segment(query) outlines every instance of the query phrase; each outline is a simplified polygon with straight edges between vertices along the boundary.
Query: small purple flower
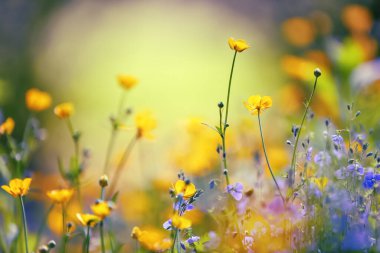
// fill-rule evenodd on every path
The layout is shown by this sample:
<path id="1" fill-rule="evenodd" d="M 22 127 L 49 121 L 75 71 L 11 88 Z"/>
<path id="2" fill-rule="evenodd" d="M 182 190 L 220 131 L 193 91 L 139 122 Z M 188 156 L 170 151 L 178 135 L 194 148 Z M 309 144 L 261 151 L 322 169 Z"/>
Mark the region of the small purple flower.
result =
<path id="1" fill-rule="evenodd" d="M 311 147 L 310 146 L 307 150 L 306 155 L 306 159 L 309 163 L 311 161 L 312 157 L 312 152 L 313 148 Z"/>
<path id="2" fill-rule="evenodd" d="M 200 237 L 198 236 L 192 236 L 185 241 L 190 245 L 191 245 L 199 241 L 200 239 Z"/>
<path id="3" fill-rule="evenodd" d="M 229 194 L 231 194 L 231 195 L 235 200 L 240 201 L 242 199 L 243 195 L 243 185 L 239 182 L 238 182 L 234 185 L 227 185 L 227 189 L 226 189 Z"/>
<path id="4" fill-rule="evenodd" d="M 347 170 L 350 172 L 353 172 L 359 175 L 364 175 L 364 169 L 362 165 L 358 163 L 354 163 L 352 164 L 351 164 L 347 166 Z"/>
<path id="5" fill-rule="evenodd" d="M 172 230 L 172 220 L 170 219 L 166 221 L 163 223 L 163 228 L 166 230 Z"/>
<path id="6" fill-rule="evenodd" d="M 364 188 L 368 189 L 372 189 L 377 181 L 380 181 L 380 174 L 375 174 L 372 172 L 367 172 L 364 178 L 363 185 Z"/>
<path id="7" fill-rule="evenodd" d="M 314 156 L 314 162 L 320 166 L 321 167 L 328 165 L 331 163 L 331 156 L 330 158 L 329 154 L 326 153 L 322 151 L 318 153 Z"/>
<path id="8" fill-rule="evenodd" d="M 331 138 L 334 143 L 340 147 L 343 145 L 344 141 L 343 137 L 340 135 L 332 135 Z"/>

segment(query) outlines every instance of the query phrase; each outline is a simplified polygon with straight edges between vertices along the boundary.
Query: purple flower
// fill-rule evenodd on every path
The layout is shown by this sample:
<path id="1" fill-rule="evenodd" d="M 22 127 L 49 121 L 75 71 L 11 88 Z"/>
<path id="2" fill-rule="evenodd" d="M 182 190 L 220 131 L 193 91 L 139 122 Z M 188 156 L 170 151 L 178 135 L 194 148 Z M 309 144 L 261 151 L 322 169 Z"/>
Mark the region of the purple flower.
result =
<path id="1" fill-rule="evenodd" d="M 198 236 L 192 236 L 186 240 L 187 243 L 191 245 L 191 244 L 195 244 L 194 243 L 199 241 L 200 239 L 200 237 Z"/>
<path id="2" fill-rule="evenodd" d="M 364 178 L 363 185 L 364 188 L 368 189 L 372 189 L 374 186 L 376 182 L 376 181 L 380 181 L 380 174 L 375 174 L 372 172 L 367 172 Z"/>
<path id="3" fill-rule="evenodd" d="M 312 157 L 312 152 L 313 148 L 311 147 L 310 146 L 307 150 L 306 155 L 306 159 L 309 163 L 311 161 Z"/>
<path id="4" fill-rule="evenodd" d="M 243 195 L 243 185 L 240 183 L 238 182 L 234 185 L 227 185 L 227 189 L 226 189 L 229 194 L 231 194 L 231 195 L 235 200 L 240 201 L 242 199 Z"/>
<path id="5" fill-rule="evenodd" d="M 166 221 L 163 223 L 163 228 L 166 230 L 172 230 L 172 220 L 170 219 Z"/>
<path id="6" fill-rule="evenodd" d="M 362 165 L 358 163 L 354 163 L 352 164 L 351 164 L 347 166 L 347 170 L 350 172 L 354 172 L 359 175 L 364 175 L 364 169 Z"/>
<path id="7" fill-rule="evenodd" d="M 342 136 L 340 135 L 332 135 L 331 138 L 334 143 L 340 147 L 342 146 L 344 141 Z"/>
<path id="8" fill-rule="evenodd" d="M 326 153 L 322 151 L 318 153 L 314 156 L 314 162 L 320 166 L 321 167 L 328 165 L 331 163 L 331 156 L 330 158 L 329 154 Z"/>

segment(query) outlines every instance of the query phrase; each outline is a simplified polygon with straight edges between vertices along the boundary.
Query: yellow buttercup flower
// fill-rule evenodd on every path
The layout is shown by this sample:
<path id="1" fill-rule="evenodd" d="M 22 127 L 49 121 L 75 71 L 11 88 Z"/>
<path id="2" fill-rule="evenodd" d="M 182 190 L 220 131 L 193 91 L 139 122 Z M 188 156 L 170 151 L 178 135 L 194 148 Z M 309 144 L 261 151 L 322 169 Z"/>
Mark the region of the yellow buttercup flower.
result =
<path id="1" fill-rule="evenodd" d="M 127 90 L 128 90 L 134 87 L 138 83 L 138 79 L 136 77 L 129 75 L 118 75 L 117 78 L 120 85 L 122 87 Z"/>
<path id="2" fill-rule="evenodd" d="M 186 183 L 185 181 L 181 180 L 177 180 L 177 181 L 174 186 L 174 190 L 176 195 L 182 195 L 184 199 L 188 199 L 192 197 L 196 192 L 197 191 L 195 185 L 191 183 Z"/>
<path id="3" fill-rule="evenodd" d="M 315 177 L 311 178 L 311 182 L 315 184 L 321 191 L 323 191 L 327 185 L 328 181 L 328 178 L 326 177 L 322 177 L 318 178 Z"/>
<path id="4" fill-rule="evenodd" d="M 74 190 L 72 189 L 62 189 L 58 190 L 52 190 L 47 192 L 46 195 L 54 202 L 58 204 L 62 204 L 68 202 L 71 198 L 74 193 Z"/>
<path id="5" fill-rule="evenodd" d="M 0 134 L 6 134 L 10 135 L 13 131 L 15 126 L 15 122 L 14 121 L 12 118 L 8 117 L 0 126 Z"/>
<path id="6" fill-rule="evenodd" d="M 139 227 L 135 226 L 136 227 L 133 227 L 131 234 L 131 238 L 136 239 L 138 239 L 142 233 L 141 229 Z"/>
<path id="7" fill-rule="evenodd" d="M 256 115 L 259 114 L 266 109 L 271 107 L 272 105 L 272 101 L 271 97 L 267 96 L 260 97 L 262 96 L 259 95 L 253 95 L 248 98 L 248 101 L 244 102 L 244 105 L 252 115 Z"/>
<path id="8" fill-rule="evenodd" d="M 54 113 L 58 118 L 63 119 L 70 117 L 74 112 L 74 108 L 73 104 L 69 102 L 65 102 L 58 105 L 54 108 Z"/>
<path id="9" fill-rule="evenodd" d="M 52 102 L 51 96 L 47 93 L 35 88 L 31 88 L 33 89 L 29 89 L 26 93 L 26 98 L 25 96 L 27 108 L 32 111 L 42 111 L 50 107 Z"/>
<path id="10" fill-rule="evenodd" d="M 235 39 L 230 37 L 228 40 L 228 43 L 231 49 L 236 51 L 238 52 L 242 52 L 250 47 L 246 42 L 246 41 L 241 39 L 235 40 Z"/>
<path id="11" fill-rule="evenodd" d="M 192 224 L 190 220 L 180 216 L 177 214 L 176 214 L 171 218 L 172 222 L 172 226 L 178 229 L 183 230 L 181 229 L 186 229 L 190 227 L 191 227 Z"/>
<path id="12" fill-rule="evenodd" d="M 82 226 L 88 226 L 93 227 L 101 220 L 98 216 L 93 214 L 89 214 L 77 213 L 76 216 L 78 220 Z"/>
<path id="13" fill-rule="evenodd" d="M 91 206 L 91 208 L 95 215 L 96 215 L 102 220 L 108 216 L 112 210 L 112 209 L 108 203 L 103 201 L 101 201 Z"/>
<path id="14" fill-rule="evenodd" d="M 150 111 L 145 111 L 137 114 L 135 118 L 135 124 L 137 128 L 138 133 L 137 134 L 138 138 L 144 137 L 145 138 L 150 139 L 154 139 L 154 135 L 150 132 L 156 128 L 157 124 L 157 122 L 153 115 Z"/>
<path id="15" fill-rule="evenodd" d="M 17 197 L 23 196 L 27 194 L 29 190 L 30 185 L 32 180 L 31 178 L 27 178 L 23 179 L 15 178 L 16 179 L 12 179 L 9 183 L 9 187 L 8 185 L 3 185 L 1 188 L 11 195 L 16 198 Z"/>
<path id="16" fill-rule="evenodd" d="M 166 236 L 162 231 L 155 228 L 149 228 L 142 230 L 138 227 L 134 227 L 132 231 L 131 236 L 132 238 L 137 240 L 141 245 L 144 248 L 150 251 L 157 252 L 164 252 L 168 250 L 169 250 L 172 245 L 172 241 L 168 238 Z"/>

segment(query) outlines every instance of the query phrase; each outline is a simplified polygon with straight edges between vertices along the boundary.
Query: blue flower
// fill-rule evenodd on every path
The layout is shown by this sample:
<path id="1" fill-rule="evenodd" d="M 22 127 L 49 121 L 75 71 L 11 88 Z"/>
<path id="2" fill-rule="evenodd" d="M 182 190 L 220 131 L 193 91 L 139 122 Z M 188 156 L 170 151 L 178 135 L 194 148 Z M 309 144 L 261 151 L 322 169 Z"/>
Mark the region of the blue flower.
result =
<path id="1" fill-rule="evenodd" d="M 227 185 L 227 191 L 234 199 L 238 201 L 242 199 L 243 195 L 243 185 L 240 183 L 238 182 L 234 185 Z"/>
<path id="2" fill-rule="evenodd" d="M 364 188 L 368 189 L 372 189 L 374 186 L 376 182 L 376 181 L 380 181 L 380 174 L 375 174 L 372 172 L 367 172 L 364 178 L 363 185 Z"/>

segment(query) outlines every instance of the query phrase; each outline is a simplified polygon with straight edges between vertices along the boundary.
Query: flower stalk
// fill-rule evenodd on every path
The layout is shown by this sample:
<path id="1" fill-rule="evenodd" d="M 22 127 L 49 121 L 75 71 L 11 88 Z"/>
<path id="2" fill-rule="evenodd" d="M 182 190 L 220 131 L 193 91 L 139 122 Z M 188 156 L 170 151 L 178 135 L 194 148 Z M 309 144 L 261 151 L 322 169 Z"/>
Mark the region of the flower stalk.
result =
<path id="1" fill-rule="evenodd" d="M 24 232 L 25 248 L 25 252 L 28 253 L 29 253 L 28 244 L 28 233 L 26 217 L 25 209 L 23 200 L 22 196 L 19 196 L 20 203 L 22 211 L 23 230 Z"/>

